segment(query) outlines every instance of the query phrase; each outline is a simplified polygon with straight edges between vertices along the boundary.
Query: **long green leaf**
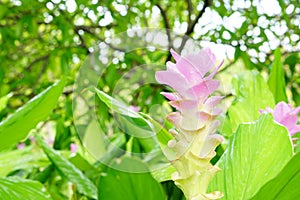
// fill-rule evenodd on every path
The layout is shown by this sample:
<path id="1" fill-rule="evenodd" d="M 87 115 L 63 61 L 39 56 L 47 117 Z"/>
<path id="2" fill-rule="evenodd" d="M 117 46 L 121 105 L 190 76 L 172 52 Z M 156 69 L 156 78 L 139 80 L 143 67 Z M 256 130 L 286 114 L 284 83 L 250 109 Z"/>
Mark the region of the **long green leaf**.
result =
<path id="1" fill-rule="evenodd" d="M 46 119 L 55 106 L 59 97 L 62 93 L 65 81 L 59 81 L 48 88 L 38 95 L 32 99 L 10 116 L 6 119 L 0 123 L 0 151 L 15 144 L 19 141 L 25 139 L 31 129 L 35 128 L 38 123 Z"/>
<path id="2" fill-rule="evenodd" d="M 225 133 L 226 136 L 231 136 L 241 122 L 250 122 L 258 119 L 260 115 L 259 110 L 261 109 L 265 109 L 267 106 L 272 107 L 275 105 L 273 95 L 269 90 L 268 86 L 261 75 L 256 71 L 248 71 L 241 74 L 233 79 L 232 83 L 233 87 L 233 94 L 237 97 L 231 106 L 228 111 L 228 115 L 232 131 L 231 133 Z"/>
<path id="3" fill-rule="evenodd" d="M 116 111 L 115 118 L 118 122 L 119 127 L 125 132 L 131 135 L 136 137 L 147 138 L 154 134 L 153 131 L 153 125 L 147 120 L 138 113 L 132 110 L 126 105 L 117 100 L 103 92 L 95 88 L 95 90 L 99 98 L 111 109 L 112 109 L 115 113 Z"/>
<path id="4" fill-rule="evenodd" d="M 274 53 L 275 58 L 273 63 L 270 76 L 268 82 L 269 87 L 274 96 L 276 103 L 283 101 L 287 102 L 286 87 L 284 75 L 283 66 L 281 60 L 281 55 L 280 48 L 277 48 Z"/>
<path id="5" fill-rule="evenodd" d="M 243 200 L 248 199 L 255 195 L 264 184 L 275 177 L 290 159 L 292 157 L 293 153 L 291 140 L 286 128 L 274 122 L 272 115 L 262 115 L 257 121 L 250 123 L 240 125 L 236 132 L 230 140 L 226 151 L 221 158 L 218 164 L 221 169 L 212 181 L 210 187 L 211 191 L 217 190 L 223 192 L 224 196 L 224 199 L 233 200 Z"/>
<path id="6" fill-rule="evenodd" d="M 0 199 L 3 200 L 26 200 L 30 199 L 39 200 L 51 200 L 50 196 L 42 184 L 36 181 L 29 180 L 27 179 L 23 179 L 15 177 L 10 177 L 12 178 L 1 178 L 0 181 Z"/>
<path id="7" fill-rule="evenodd" d="M 50 147 L 44 142 L 40 136 L 36 136 L 38 144 L 42 147 L 45 153 L 51 162 L 52 162 L 59 172 L 71 182 L 75 184 L 79 192 L 89 197 L 96 199 L 97 197 L 97 188 L 79 169 L 75 167 L 72 163 L 62 156 L 56 151 Z"/>
<path id="8" fill-rule="evenodd" d="M 101 177 L 99 185 L 99 199 L 104 200 L 122 200 L 126 199 L 135 200 L 145 199 L 150 200 L 165 200 L 165 196 L 162 188 L 158 182 L 157 183 L 150 173 L 130 173 L 125 171 L 133 171 L 135 168 L 137 172 L 141 171 L 147 171 L 147 167 L 139 160 L 128 157 L 123 157 L 120 163 L 115 163 L 116 168 L 120 169 L 121 167 L 124 171 L 118 171 L 113 168 L 109 168 L 105 176 Z"/>
<path id="9" fill-rule="evenodd" d="M 34 146 L 29 146 L 31 147 L 26 147 L 23 149 L 17 149 L 12 151 L 6 152 L 1 152 L 0 155 L 0 177 L 4 177 L 5 176 L 11 172 L 22 169 L 29 170 L 35 167 L 43 167 L 48 166 L 49 162 L 47 158 L 43 153 L 44 152 L 38 152 L 32 153 L 33 147 Z"/>
<path id="10" fill-rule="evenodd" d="M 133 137 L 134 139 L 127 143 L 127 151 L 132 152 L 130 151 L 136 152 L 140 151 L 140 147 L 142 148 L 142 152 L 146 153 L 149 165 L 151 169 L 155 169 L 161 164 L 166 162 L 168 163 L 164 154 L 175 155 L 171 150 L 171 149 L 167 147 L 167 143 L 172 137 L 165 128 L 149 116 L 143 113 L 138 113 L 133 111 L 126 105 L 117 100 L 103 92 L 95 88 L 95 90 L 100 99 L 111 109 L 115 112 L 115 119 L 118 123 L 119 128 L 124 132 Z"/>
<path id="11" fill-rule="evenodd" d="M 118 119 L 120 128 L 127 133 L 138 138 L 153 138 L 152 136 L 156 135 L 159 142 L 162 147 L 165 147 L 167 143 L 172 137 L 159 123 L 152 119 L 148 116 L 142 113 L 138 113 L 131 110 L 129 107 L 110 96 L 103 92 L 95 88 L 95 90 L 100 99 L 111 109 L 115 112 L 122 115 L 117 115 L 116 119 Z M 154 141 L 152 141 L 153 149 L 155 146 Z"/>
<path id="12" fill-rule="evenodd" d="M 95 89 L 95 90 L 99 98 L 110 108 L 114 111 L 125 116 L 128 116 L 134 118 L 141 118 L 141 116 L 136 112 L 132 111 L 129 107 L 124 104 L 123 104 L 119 101 L 113 98 L 107 94 L 100 90 L 96 88 Z"/>
<path id="13" fill-rule="evenodd" d="M 276 200 L 274 199 L 281 200 L 286 200 L 299 199 L 300 195 L 299 182 L 300 184 L 300 152 L 293 157 L 280 173 L 277 177 L 270 181 L 261 188 L 260 191 L 250 200 Z"/>

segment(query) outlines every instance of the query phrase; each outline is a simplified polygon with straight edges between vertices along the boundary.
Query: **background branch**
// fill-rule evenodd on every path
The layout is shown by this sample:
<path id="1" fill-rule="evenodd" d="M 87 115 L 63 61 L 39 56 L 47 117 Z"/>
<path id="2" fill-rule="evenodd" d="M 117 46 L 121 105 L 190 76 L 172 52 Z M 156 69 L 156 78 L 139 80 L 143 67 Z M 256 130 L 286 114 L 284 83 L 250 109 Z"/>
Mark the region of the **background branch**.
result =
<path id="1" fill-rule="evenodd" d="M 202 8 L 197 15 L 195 19 L 192 22 L 191 17 L 192 14 L 191 14 L 190 7 L 189 9 L 189 17 L 190 21 L 189 21 L 187 30 L 185 34 L 187 36 L 192 35 L 190 34 L 194 32 L 194 29 L 196 25 L 199 20 L 203 15 L 205 12 L 206 8 L 210 6 L 211 4 L 210 0 L 205 0 Z M 178 53 L 181 53 L 188 39 L 188 37 L 183 37 L 183 39 L 180 47 L 179 48 Z M 192 6 L 190 0 L 188 0 L 188 7 Z"/>
<path id="2" fill-rule="evenodd" d="M 164 23 L 168 39 L 168 49 L 174 48 L 173 47 L 172 43 L 171 32 L 170 34 L 171 29 L 168 17 L 165 10 L 158 4 L 155 5 L 159 8 L 159 9 L 161 13 Z M 169 52 L 167 57 L 166 62 L 170 60 L 171 60 L 171 55 Z"/>
<path id="3" fill-rule="evenodd" d="M 33 66 L 38 63 L 42 61 L 47 61 L 49 57 L 49 54 L 42 56 L 37 58 L 29 64 L 26 68 L 27 71 L 30 72 Z"/>
<path id="4" fill-rule="evenodd" d="M 210 0 L 205 0 L 204 3 L 203 7 L 199 12 L 195 19 L 196 20 L 191 21 L 191 22 L 188 26 L 186 33 L 184 34 L 189 35 L 194 31 L 195 26 L 199 20 L 203 15 L 205 12 L 206 8 L 210 6 L 211 4 Z"/>
<path id="5" fill-rule="evenodd" d="M 193 7 L 191 0 L 187 0 L 188 6 L 188 24 L 190 24 L 192 19 Z"/>
<path id="6" fill-rule="evenodd" d="M 110 43 L 106 42 L 104 38 L 102 38 L 97 34 L 91 31 L 89 27 L 87 26 L 76 26 L 76 29 L 85 31 L 87 33 L 91 35 L 97 39 L 103 42 L 110 47 L 115 50 L 121 51 L 125 52 L 125 49 L 124 49 L 117 47 Z"/>

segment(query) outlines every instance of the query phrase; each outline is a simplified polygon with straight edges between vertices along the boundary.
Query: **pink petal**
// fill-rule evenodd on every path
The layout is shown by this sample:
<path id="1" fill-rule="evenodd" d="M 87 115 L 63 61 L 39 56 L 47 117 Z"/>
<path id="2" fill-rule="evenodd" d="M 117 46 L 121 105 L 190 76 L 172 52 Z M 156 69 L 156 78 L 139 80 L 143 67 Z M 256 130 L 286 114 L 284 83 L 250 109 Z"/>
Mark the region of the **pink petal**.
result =
<path id="1" fill-rule="evenodd" d="M 178 110 L 180 111 L 187 110 L 191 110 L 189 109 L 196 110 L 198 109 L 198 101 L 188 100 L 181 100 L 179 101 L 171 101 L 169 102 L 171 106 L 172 106 Z"/>
<path id="2" fill-rule="evenodd" d="M 298 125 L 296 125 L 291 128 L 289 130 L 290 135 L 292 136 L 299 132 L 300 132 L 300 126 Z"/>
<path id="3" fill-rule="evenodd" d="M 293 109 L 292 108 L 292 107 L 284 102 L 280 102 L 275 106 L 274 111 L 274 119 L 279 122 L 283 117 L 284 116 Z"/>
<path id="4" fill-rule="evenodd" d="M 219 102 L 222 98 L 223 100 L 223 97 L 221 96 L 212 96 L 206 100 L 205 103 L 205 107 L 211 107 L 209 108 L 216 106 Z"/>
<path id="5" fill-rule="evenodd" d="M 174 113 L 170 113 L 167 117 L 167 118 L 171 123 L 175 125 L 176 128 L 180 127 L 179 126 L 180 117 L 180 113 L 176 112 L 172 112 Z"/>
<path id="6" fill-rule="evenodd" d="M 78 146 L 76 144 L 72 143 L 70 145 L 70 150 L 72 153 L 76 153 Z"/>
<path id="7" fill-rule="evenodd" d="M 206 74 L 201 73 L 197 68 L 197 67 L 192 64 L 194 63 L 190 63 L 192 62 L 186 58 L 181 58 L 176 64 L 176 66 L 179 72 L 192 84 L 194 84 Z"/>
<path id="8" fill-rule="evenodd" d="M 224 61 L 223 59 L 222 61 L 214 70 L 209 76 L 207 76 L 208 79 L 212 79 L 215 75 L 221 66 L 223 65 Z"/>
<path id="9" fill-rule="evenodd" d="M 202 82 L 192 87 L 186 91 L 186 94 L 190 96 L 192 98 L 204 99 L 206 98 L 216 90 L 219 86 L 219 81 L 215 80 L 207 80 Z"/>
<path id="10" fill-rule="evenodd" d="M 215 117 L 221 114 L 223 110 L 219 108 L 214 108 L 210 110 L 206 110 L 200 111 L 198 115 L 200 119 L 205 120 L 211 120 Z"/>
<path id="11" fill-rule="evenodd" d="M 178 101 L 170 101 L 169 104 L 176 109 L 176 110 L 181 111 L 180 102 Z"/>
<path id="12" fill-rule="evenodd" d="M 205 112 L 201 111 L 198 113 L 198 118 L 202 120 L 203 121 L 207 121 L 212 120 L 212 116 L 209 114 Z"/>
<path id="13" fill-rule="evenodd" d="M 212 116 L 216 116 L 220 115 L 223 111 L 221 108 L 214 108 L 211 113 Z"/>
<path id="14" fill-rule="evenodd" d="M 300 111 L 300 107 L 295 108 L 293 111 L 292 110 L 290 114 L 292 115 L 296 115 L 297 116 Z"/>
<path id="15" fill-rule="evenodd" d="M 283 115 L 281 119 L 276 122 L 278 122 L 286 126 L 286 127 L 290 127 L 294 125 L 296 125 L 298 120 L 297 115 L 290 115 L 288 114 L 284 116 Z"/>
<path id="16" fill-rule="evenodd" d="M 295 134 L 300 131 L 300 126 L 298 125 L 297 124 L 298 120 L 298 116 L 297 116 L 300 111 L 300 107 L 293 109 L 291 105 L 284 102 L 280 102 L 275 106 L 274 111 L 270 108 L 268 106 L 266 110 L 265 111 L 265 112 L 270 113 L 272 113 L 274 117 L 274 120 L 287 128 L 288 131 L 291 136 Z"/>
<path id="17" fill-rule="evenodd" d="M 140 111 L 140 107 L 139 106 L 135 106 L 131 105 L 130 104 L 129 109 L 135 112 L 139 112 Z"/>
<path id="18" fill-rule="evenodd" d="M 211 51 L 209 48 L 205 48 L 205 49 L 200 50 L 198 54 L 196 55 L 189 55 L 185 57 L 191 62 L 193 66 L 197 68 L 198 70 L 202 75 L 202 77 L 214 67 L 216 61 L 216 57 Z"/>
<path id="19" fill-rule="evenodd" d="M 157 71 L 155 75 L 157 81 L 161 83 L 161 84 L 165 84 L 170 86 L 171 87 L 175 90 L 179 92 L 185 90 L 187 86 L 187 83 L 184 77 L 180 74 L 175 72 L 169 71 Z"/>
<path id="20" fill-rule="evenodd" d="M 167 68 L 167 72 L 168 71 L 178 72 L 179 73 L 178 69 L 176 68 L 176 64 L 173 63 L 169 61 L 166 63 Z"/>
<path id="21" fill-rule="evenodd" d="M 172 48 L 170 51 L 172 55 L 176 62 L 181 58 L 179 54 L 177 54 Z"/>
<path id="22" fill-rule="evenodd" d="M 162 92 L 160 93 L 168 99 L 168 100 L 175 101 L 179 99 L 179 97 L 173 93 L 167 92 Z"/>
<path id="23" fill-rule="evenodd" d="M 18 151 L 19 150 L 22 149 L 26 147 L 26 144 L 24 143 L 19 143 L 17 146 Z"/>
<path id="24" fill-rule="evenodd" d="M 187 79 L 192 83 L 196 81 L 197 79 L 202 78 L 204 77 L 206 73 L 210 71 L 214 66 L 216 61 L 216 56 L 209 50 L 211 49 L 205 48 L 207 49 L 200 50 L 198 54 L 192 54 L 182 57 L 179 55 L 173 50 L 171 50 L 171 53 L 176 61 L 176 66 L 178 70 Z M 221 65 L 219 65 L 210 76 L 211 77 L 214 75 Z M 167 63 L 168 70 L 170 68 L 174 68 L 174 65 Z"/>

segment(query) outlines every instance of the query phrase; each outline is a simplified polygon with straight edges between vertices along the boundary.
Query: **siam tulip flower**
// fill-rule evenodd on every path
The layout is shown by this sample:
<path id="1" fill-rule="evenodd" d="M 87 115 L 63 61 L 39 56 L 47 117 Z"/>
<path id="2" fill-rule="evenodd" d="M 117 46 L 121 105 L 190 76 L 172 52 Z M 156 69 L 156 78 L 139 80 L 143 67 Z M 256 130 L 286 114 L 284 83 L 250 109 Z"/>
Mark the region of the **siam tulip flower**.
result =
<path id="1" fill-rule="evenodd" d="M 270 113 L 274 116 L 274 120 L 280 124 L 286 127 L 286 128 L 291 136 L 295 135 L 296 133 L 300 131 L 300 125 L 297 125 L 298 118 L 297 116 L 300 111 L 300 107 L 294 108 L 291 105 L 286 103 L 282 101 L 277 104 L 273 110 L 269 107 L 266 108 L 266 110 L 259 111 L 262 113 Z"/>
<path id="2" fill-rule="evenodd" d="M 140 107 L 139 106 L 135 106 L 131 105 L 130 104 L 129 109 L 135 112 L 139 112 L 140 111 Z"/>
<path id="3" fill-rule="evenodd" d="M 210 164 L 210 160 L 215 156 L 215 148 L 224 140 L 221 135 L 215 134 L 215 130 L 220 121 L 214 119 L 221 113 L 221 109 L 215 107 L 223 97 L 210 95 L 219 87 L 219 81 L 212 79 L 221 65 L 215 67 L 216 57 L 208 48 L 202 50 L 197 54 L 193 54 L 182 57 L 172 50 L 171 51 L 176 63 L 168 62 L 166 71 L 158 71 L 156 74 L 156 79 L 159 83 L 168 85 L 176 91 L 174 93 L 166 92 L 161 93 L 170 101 L 169 103 L 178 111 L 168 114 L 168 120 L 172 122 L 175 128 L 170 130 L 175 139 L 168 141 L 168 146 L 176 152 L 176 159 L 172 162 L 177 171 L 171 176 L 175 184 L 181 188 L 188 199 L 196 200 L 209 199 L 217 199 L 222 197 L 221 193 L 217 191 L 209 194 L 206 193 L 207 188 L 210 181 L 219 168 Z"/>
<path id="4" fill-rule="evenodd" d="M 71 143 L 70 146 L 70 150 L 72 153 L 76 153 L 78 147 L 77 144 Z"/>
<path id="5" fill-rule="evenodd" d="M 17 149 L 20 150 L 25 148 L 26 146 L 26 144 L 24 143 L 20 143 L 17 145 Z"/>

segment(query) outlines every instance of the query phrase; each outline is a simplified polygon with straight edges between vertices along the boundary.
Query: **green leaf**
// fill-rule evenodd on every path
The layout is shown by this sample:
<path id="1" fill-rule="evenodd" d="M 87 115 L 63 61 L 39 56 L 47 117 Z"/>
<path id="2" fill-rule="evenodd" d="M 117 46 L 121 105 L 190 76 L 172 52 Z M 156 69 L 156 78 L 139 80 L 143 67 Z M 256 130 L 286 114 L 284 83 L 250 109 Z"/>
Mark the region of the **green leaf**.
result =
<path id="1" fill-rule="evenodd" d="M 11 93 L 8 94 L 0 98 L 0 112 L 5 108 L 8 102 L 8 101 L 13 94 Z"/>
<path id="2" fill-rule="evenodd" d="M 218 163 L 219 167 L 222 169 L 215 177 L 212 181 L 210 187 L 211 191 L 217 190 L 223 192 L 224 196 L 224 199 L 233 200 L 243 200 L 248 199 L 255 195 L 260 188 L 267 182 L 276 176 L 291 158 L 293 154 L 292 143 L 290 137 L 286 128 L 276 123 L 271 115 L 262 115 L 257 121 L 250 123 L 240 125 L 234 135 L 229 141 L 228 147 Z"/>
<path id="3" fill-rule="evenodd" d="M 128 53 L 125 55 L 125 59 L 131 61 L 135 61 L 140 64 L 145 64 L 145 61 L 141 55 L 130 53 Z"/>
<path id="4" fill-rule="evenodd" d="M 110 65 L 107 70 L 107 72 L 104 77 L 104 78 L 106 81 L 107 85 L 111 88 L 113 88 L 117 80 L 116 77 L 120 76 L 119 75 L 118 70 L 115 65 Z"/>
<path id="5" fill-rule="evenodd" d="M 124 127 L 122 127 L 122 129 L 128 131 L 132 131 L 132 135 L 144 137 L 148 137 L 154 134 L 153 131 L 157 134 L 158 140 L 165 146 L 169 140 L 173 138 L 161 125 L 149 116 L 143 113 L 138 113 L 131 110 L 127 105 L 123 104 L 117 100 L 103 92 L 95 88 L 95 90 L 100 99 L 110 108 L 117 113 L 118 113 L 124 116 L 130 117 L 131 118 L 118 117 L 121 123 L 122 121 Z"/>
<path id="6" fill-rule="evenodd" d="M 240 51 L 240 57 L 241 57 L 243 62 L 244 62 L 245 67 L 248 69 L 252 69 L 256 66 L 251 62 L 251 60 L 248 54 L 246 53 L 248 52 Z"/>
<path id="7" fill-rule="evenodd" d="M 134 137 L 141 138 L 146 138 L 153 137 L 154 133 L 152 129 L 151 130 L 152 125 L 151 123 L 141 116 L 140 118 L 132 118 L 125 116 L 117 114 L 113 117 L 115 117 L 115 120 L 121 130 L 130 135 Z"/>
<path id="8" fill-rule="evenodd" d="M 1 178 L 0 181 L 0 199 L 6 200 L 4 199 L 19 200 L 26 200 L 30 199 L 39 200 L 51 200 L 50 196 L 42 184 L 36 181 L 34 181 L 26 179 L 21 179 L 16 177 L 13 177 L 9 178 Z"/>
<path id="9" fill-rule="evenodd" d="M 283 101 L 287 102 L 286 87 L 284 76 L 283 66 L 281 60 L 281 55 L 280 48 L 277 48 L 275 51 L 274 55 L 275 57 L 272 67 L 270 76 L 268 82 L 269 87 L 274 96 L 276 103 Z"/>
<path id="10" fill-rule="evenodd" d="M 0 5 L 0 20 L 3 19 L 9 10 L 9 9 L 7 5 Z"/>
<path id="11" fill-rule="evenodd" d="M 22 149 L 17 149 L 12 151 L 6 152 L 1 152 L 0 155 L 0 177 L 3 177 L 16 170 L 25 169 L 31 169 L 35 167 L 37 168 L 39 167 L 43 167 L 49 164 L 49 162 L 47 158 L 42 152 L 38 152 L 32 153 L 33 149 L 33 146 L 29 146 L 31 147 L 26 147 Z"/>
<path id="12" fill-rule="evenodd" d="M 56 151 L 47 145 L 40 136 L 36 135 L 37 140 L 38 144 L 42 147 L 45 153 L 49 159 L 61 174 L 65 177 L 71 182 L 75 184 L 79 192 L 87 196 L 95 199 L 97 196 L 97 188 L 79 169 L 75 167 L 72 163 L 62 156 Z"/>
<path id="13" fill-rule="evenodd" d="M 171 180 L 171 176 L 175 171 L 176 173 L 176 170 L 173 165 L 169 163 L 170 164 L 165 164 L 165 167 L 161 168 L 160 168 L 157 170 L 155 170 L 151 171 L 152 176 L 159 182 L 163 182 L 166 181 Z"/>
<path id="14" fill-rule="evenodd" d="M 265 200 L 284 199 L 288 200 L 293 199 L 298 199 L 300 196 L 299 184 L 300 180 L 300 153 L 299 153 L 294 156 L 279 174 L 277 177 L 270 181 L 262 187 L 259 191 L 251 200 L 261 200 L 261 199 Z"/>
<path id="15" fill-rule="evenodd" d="M 228 114 L 225 118 L 221 118 L 220 121 L 221 123 L 219 127 L 218 126 L 218 130 L 221 134 L 222 132 L 222 135 L 227 136 L 231 136 L 233 133 L 230 120 L 228 116 Z"/>
<path id="16" fill-rule="evenodd" d="M 94 170 L 93 164 L 92 166 L 85 158 L 83 158 L 81 154 L 76 153 L 76 155 L 69 158 L 69 161 L 76 166 L 79 170 L 83 171 Z"/>
<path id="17" fill-rule="evenodd" d="M 89 152 L 93 157 L 99 159 L 107 153 L 106 147 L 107 145 L 106 137 L 96 120 L 91 120 L 91 121 L 87 127 L 87 128 L 83 137 L 82 138 L 82 142 Z"/>
<path id="18" fill-rule="evenodd" d="M 129 106 L 127 106 L 124 104 L 123 104 L 117 100 L 113 98 L 104 92 L 99 90 L 100 89 L 95 88 L 95 90 L 99 98 L 110 108 L 114 111 L 120 114 L 134 118 L 142 118 L 138 113 L 133 111 L 134 110 L 129 109 Z"/>
<path id="19" fill-rule="evenodd" d="M 292 75 L 293 74 L 295 73 L 295 69 L 296 65 L 300 62 L 299 53 L 294 53 L 285 58 L 284 64 L 290 65 L 289 66 L 289 67 L 291 71 Z"/>
<path id="20" fill-rule="evenodd" d="M 160 144 L 162 150 L 166 153 L 171 153 L 170 149 L 167 147 L 167 143 L 172 137 L 161 125 L 150 117 L 145 114 L 132 111 L 129 107 L 103 92 L 95 88 L 95 90 L 100 99 L 110 108 L 117 113 L 121 115 L 115 115 L 115 120 L 119 123 L 119 127 L 126 133 L 130 135 L 139 139 L 139 141 L 146 151 L 149 152 L 150 150 L 158 147 L 158 144 Z"/>
<path id="21" fill-rule="evenodd" d="M 240 28 L 239 32 L 240 30 L 240 35 L 245 35 L 247 32 L 249 28 L 248 29 L 249 23 L 249 21 L 245 20 Z"/>
<path id="22" fill-rule="evenodd" d="M 140 114 L 131 110 L 129 107 L 103 92 L 97 89 L 96 88 L 96 92 L 100 99 L 110 108 L 118 114 L 115 114 L 115 120 L 118 124 L 119 128 L 124 132 L 134 137 L 144 139 L 142 138 L 148 139 L 148 148 L 150 144 L 150 146 L 154 148 L 158 144 L 153 136 L 155 136 L 153 124 L 151 123 Z"/>
<path id="23" fill-rule="evenodd" d="M 236 48 L 235 51 L 234 56 L 234 60 L 237 60 L 240 56 L 241 52 L 240 48 Z"/>
<path id="24" fill-rule="evenodd" d="M 229 120 L 230 122 L 232 131 L 234 132 L 240 123 L 245 122 L 250 122 L 258 119 L 260 115 L 259 110 L 264 109 L 268 106 L 273 108 L 275 104 L 274 99 L 272 94 L 269 90 L 268 86 L 261 75 L 256 71 L 248 71 L 241 74 L 233 79 L 232 83 L 233 87 L 233 93 L 236 98 L 232 105 L 230 107 L 228 111 Z M 231 136 L 232 133 L 227 133 L 226 136 Z"/>
<path id="25" fill-rule="evenodd" d="M 41 93 L 32 99 L 23 106 L 16 111 L 16 112 L 0 123 L 0 151 L 15 144 L 21 140 L 25 139 L 29 133 L 31 129 L 35 128 L 38 123 L 46 119 L 55 106 L 59 97 L 62 93 L 65 81 L 60 81 L 49 87 Z"/>
<path id="26" fill-rule="evenodd" d="M 167 145 L 169 141 L 173 139 L 173 137 L 163 126 L 148 115 L 143 113 L 140 113 L 144 118 L 151 122 L 156 133 L 156 135 L 159 141 L 162 148 L 165 148 Z"/>
<path id="27" fill-rule="evenodd" d="M 164 155 L 168 155 L 168 158 L 172 158 L 176 159 L 176 153 L 173 149 L 168 147 L 168 142 L 173 139 L 173 136 L 167 131 L 165 127 L 164 127 L 159 123 L 150 117 L 150 116 L 143 113 L 140 113 L 141 115 L 151 122 L 154 128 L 154 130 L 160 146 L 160 148 L 164 154 Z"/>
<path id="28" fill-rule="evenodd" d="M 150 173 L 129 173 L 125 171 L 133 171 L 136 169 L 137 172 L 141 170 L 146 172 L 148 167 L 139 160 L 127 157 L 123 157 L 120 163 L 114 163 L 113 168 L 109 168 L 105 176 L 101 177 L 99 185 L 99 192 L 98 199 L 105 200 L 121 200 L 125 199 L 136 200 L 142 199 L 153 200 L 165 200 L 165 196 L 162 188 L 160 184 L 152 177 Z M 116 168 L 120 169 L 120 166 L 124 171 L 120 171 L 113 169 Z"/>
<path id="29" fill-rule="evenodd" d="M 38 33 L 38 23 L 35 18 L 36 17 L 30 16 L 28 18 L 28 29 L 30 33 L 31 33 L 33 37 L 37 37 Z"/>

